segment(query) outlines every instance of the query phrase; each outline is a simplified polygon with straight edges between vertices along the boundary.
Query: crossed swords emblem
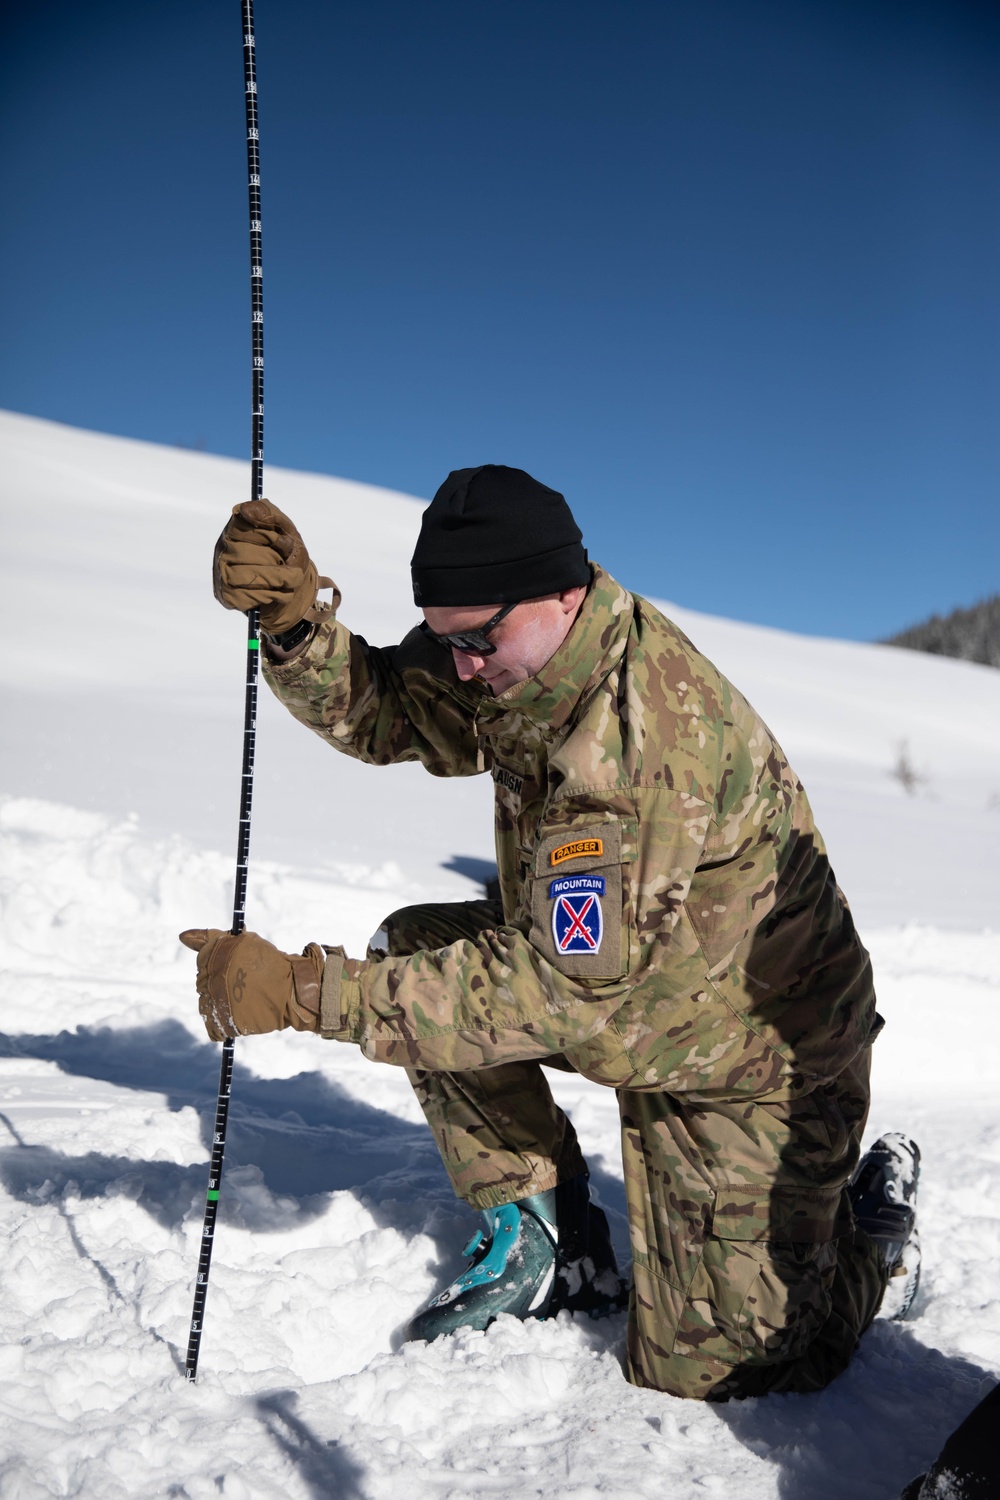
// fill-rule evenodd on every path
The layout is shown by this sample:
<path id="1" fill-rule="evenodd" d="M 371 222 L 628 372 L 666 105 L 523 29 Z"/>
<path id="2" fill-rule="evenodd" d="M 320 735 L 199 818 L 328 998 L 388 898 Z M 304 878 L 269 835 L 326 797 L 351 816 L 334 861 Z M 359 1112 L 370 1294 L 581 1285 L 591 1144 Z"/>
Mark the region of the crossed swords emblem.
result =
<path id="1" fill-rule="evenodd" d="M 598 945 L 591 933 L 584 923 L 596 899 L 595 895 L 590 895 L 580 910 L 576 910 L 567 896 L 563 895 L 559 899 L 559 905 L 563 913 L 569 916 L 571 925 L 559 940 L 559 949 L 565 952 L 576 937 L 582 938 L 591 950 L 596 950 Z"/>

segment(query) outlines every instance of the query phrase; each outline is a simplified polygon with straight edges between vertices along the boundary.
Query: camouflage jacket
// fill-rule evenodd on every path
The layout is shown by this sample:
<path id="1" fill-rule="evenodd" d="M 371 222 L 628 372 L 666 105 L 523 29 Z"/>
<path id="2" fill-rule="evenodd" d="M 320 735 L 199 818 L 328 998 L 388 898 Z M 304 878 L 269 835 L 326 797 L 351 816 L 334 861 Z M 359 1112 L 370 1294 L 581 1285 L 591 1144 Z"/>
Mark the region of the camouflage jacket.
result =
<path id="1" fill-rule="evenodd" d="M 557 1054 L 594 1081 L 621 1089 L 667 1091 L 688 1103 L 791 1102 L 839 1075 L 866 1045 L 875 1023 L 870 964 L 828 862 L 804 791 L 771 733 L 743 697 L 666 617 L 595 567 L 594 581 L 567 640 L 538 676 L 494 698 L 481 684 L 459 682 L 449 654 L 416 628 L 396 647 L 376 650 L 333 618 L 322 624 L 302 656 L 284 665 L 265 663 L 265 677 L 291 712 L 333 746 L 373 765 L 417 759 L 435 776 L 491 774 L 495 784 L 496 843 L 505 922 L 490 933 L 404 958 L 353 960 L 331 950 L 323 986 L 322 1029 L 326 1036 L 357 1042 L 372 1059 L 436 1070 L 462 1070 Z"/>

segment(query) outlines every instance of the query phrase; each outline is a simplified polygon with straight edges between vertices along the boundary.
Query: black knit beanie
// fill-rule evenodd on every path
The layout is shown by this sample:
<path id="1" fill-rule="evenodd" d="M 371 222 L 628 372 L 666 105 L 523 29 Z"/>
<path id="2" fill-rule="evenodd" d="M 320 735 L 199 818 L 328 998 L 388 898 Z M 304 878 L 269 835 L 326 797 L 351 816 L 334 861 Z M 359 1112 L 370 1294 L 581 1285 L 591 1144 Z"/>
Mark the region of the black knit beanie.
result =
<path id="1" fill-rule="evenodd" d="M 414 601 L 419 606 L 465 606 L 509 603 L 589 584 L 591 572 L 581 534 L 564 496 L 535 480 L 523 470 L 500 465 L 485 465 L 451 472 L 423 514 L 420 533 L 411 562 Z"/>

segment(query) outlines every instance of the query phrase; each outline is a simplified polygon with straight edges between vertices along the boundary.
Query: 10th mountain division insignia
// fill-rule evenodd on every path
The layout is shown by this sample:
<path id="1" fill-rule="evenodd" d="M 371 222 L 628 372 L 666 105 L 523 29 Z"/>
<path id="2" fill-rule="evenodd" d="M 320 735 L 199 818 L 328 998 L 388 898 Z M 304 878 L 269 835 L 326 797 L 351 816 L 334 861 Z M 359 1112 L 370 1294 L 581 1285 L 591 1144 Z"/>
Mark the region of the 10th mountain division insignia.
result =
<path id="1" fill-rule="evenodd" d="M 601 899 L 605 893 L 605 878 L 593 875 L 564 876 L 550 883 L 549 895 L 553 901 L 552 916 L 552 929 L 557 953 L 561 955 L 595 955 L 599 952 L 603 935 L 603 915 Z"/>

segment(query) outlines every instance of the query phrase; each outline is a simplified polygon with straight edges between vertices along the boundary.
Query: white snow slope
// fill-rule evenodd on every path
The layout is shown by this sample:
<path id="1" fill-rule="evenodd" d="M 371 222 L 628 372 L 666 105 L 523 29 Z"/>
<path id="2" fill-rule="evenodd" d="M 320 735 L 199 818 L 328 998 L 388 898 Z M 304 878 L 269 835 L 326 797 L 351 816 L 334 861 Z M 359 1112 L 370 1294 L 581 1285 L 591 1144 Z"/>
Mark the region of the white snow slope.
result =
<path id="1" fill-rule="evenodd" d="M 289 1497 L 691 1497 L 892 1500 L 1000 1371 L 1000 1109 L 996 1096 L 1000 1023 L 997 839 L 1000 834 L 1000 673 L 886 648 L 798 637 L 665 607 L 764 713 L 808 786 L 841 880 L 874 956 L 886 1029 L 877 1046 L 871 1130 L 911 1129 L 923 1148 L 924 1284 L 908 1322 L 873 1326 L 850 1370 L 823 1393 L 706 1407 L 631 1388 L 622 1377 L 623 1321 L 498 1322 L 489 1332 L 402 1347 L 399 1330 L 427 1294 L 455 1271 L 474 1215 L 454 1199 L 404 1077 L 343 1047 L 294 1034 L 239 1042 L 227 1162 L 198 1384 L 182 1380 L 219 1059 L 196 1017 L 192 957 L 175 939 L 184 925 L 229 925 L 242 714 L 243 621 L 214 604 L 207 579 L 212 543 L 232 504 L 247 494 L 247 466 L 2 414 L 4 547 L 2 966 L 5 997 L 0 1044 L 0 1497 Z M 263 691 L 249 905 L 250 926 L 290 948 L 318 938 L 359 951 L 386 911 L 413 899 L 467 899 L 492 848 L 487 778 L 444 784 L 409 766 L 380 771 L 347 763 L 289 720 Z M 413 620 L 406 565 L 420 514 L 413 500 L 361 485 L 271 469 L 268 493 L 296 518 L 319 565 L 342 583 L 345 620 L 378 642 L 397 639 Z M 623 1255 L 627 1251 L 614 1094 L 560 1074 L 552 1084 L 574 1117 Z M 893 773 L 902 741 L 920 780 L 910 795 Z M 706 572 L 712 603 L 724 602 L 724 577 Z"/>

